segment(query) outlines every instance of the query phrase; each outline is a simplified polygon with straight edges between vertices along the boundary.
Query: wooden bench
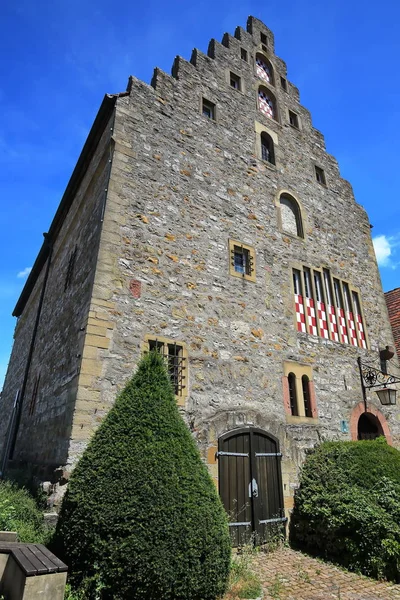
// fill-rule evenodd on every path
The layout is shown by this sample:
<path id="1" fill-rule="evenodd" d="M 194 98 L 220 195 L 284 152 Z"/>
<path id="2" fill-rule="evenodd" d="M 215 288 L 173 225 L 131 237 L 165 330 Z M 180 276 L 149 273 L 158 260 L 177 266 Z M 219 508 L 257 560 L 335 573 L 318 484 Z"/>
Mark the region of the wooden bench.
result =
<path id="1" fill-rule="evenodd" d="M 0 541 L 0 593 L 5 595 L 6 600 L 33 600 L 39 598 L 43 600 L 63 600 L 68 567 L 42 544 L 27 544 Z"/>

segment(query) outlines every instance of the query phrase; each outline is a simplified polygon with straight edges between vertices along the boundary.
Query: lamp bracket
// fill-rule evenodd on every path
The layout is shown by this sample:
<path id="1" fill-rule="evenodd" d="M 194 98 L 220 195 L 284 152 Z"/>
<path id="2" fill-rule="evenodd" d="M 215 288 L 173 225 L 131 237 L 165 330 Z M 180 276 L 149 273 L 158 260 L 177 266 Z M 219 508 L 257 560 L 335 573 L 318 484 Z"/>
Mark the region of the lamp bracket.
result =
<path id="1" fill-rule="evenodd" d="M 382 371 L 364 363 L 363 364 L 359 356 L 358 361 L 360 368 L 360 372 L 362 380 L 364 387 L 368 389 L 376 387 L 386 387 L 391 384 L 400 383 L 400 378 L 396 376 L 387 373 L 383 373 Z"/>

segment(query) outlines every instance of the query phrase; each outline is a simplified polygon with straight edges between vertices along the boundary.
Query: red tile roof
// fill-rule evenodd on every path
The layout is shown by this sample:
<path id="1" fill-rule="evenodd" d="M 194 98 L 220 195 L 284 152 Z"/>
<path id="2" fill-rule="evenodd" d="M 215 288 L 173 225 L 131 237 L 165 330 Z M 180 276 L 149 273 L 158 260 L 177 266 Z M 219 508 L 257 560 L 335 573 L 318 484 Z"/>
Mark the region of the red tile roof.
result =
<path id="1" fill-rule="evenodd" d="M 393 332 L 394 338 L 397 354 L 400 360 L 400 288 L 395 288 L 395 289 L 385 293 L 385 297 L 390 319 L 391 324 Z"/>

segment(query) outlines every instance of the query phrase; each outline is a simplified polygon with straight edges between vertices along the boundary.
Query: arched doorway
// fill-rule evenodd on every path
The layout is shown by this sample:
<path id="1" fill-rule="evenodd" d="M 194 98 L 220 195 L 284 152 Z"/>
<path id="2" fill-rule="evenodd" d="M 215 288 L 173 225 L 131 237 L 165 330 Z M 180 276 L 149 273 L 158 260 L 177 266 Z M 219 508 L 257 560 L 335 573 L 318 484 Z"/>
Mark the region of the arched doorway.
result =
<path id="1" fill-rule="evenodd" d="M 358 422 L 357 431 L 357 440 L 370 440 L 375 439 L 380 436 L 384 435 L 382 428 L 379 421 L 377 417 L 371 413 L 367 412 L 360 415 Z"/>
<path id="2" fill-rule="evenodd" d="M 281 454 L 279 450 L 279 442 L 275 437 L 259 429 L 250 427 L 231 431 L 219 438 L 218 462 L 219 468 L 219 489 L 221 498 L 228 515 L 232 542 L 234 546 L 239 546 L 249 542 L 254 535 L 256 543 L 265 543 L 274 531 L 285 522 L 281 473 Z"/>

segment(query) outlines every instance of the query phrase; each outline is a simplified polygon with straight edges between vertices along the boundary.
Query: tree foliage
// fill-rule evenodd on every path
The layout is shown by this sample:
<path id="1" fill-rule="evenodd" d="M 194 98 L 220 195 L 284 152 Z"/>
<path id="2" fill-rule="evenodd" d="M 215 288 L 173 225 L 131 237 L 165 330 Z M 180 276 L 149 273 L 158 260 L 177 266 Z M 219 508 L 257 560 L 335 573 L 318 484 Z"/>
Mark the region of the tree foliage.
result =
<path id="1" fill-rule="evenodd" d="M 295 505 L 291 521 L 290 536 L 293 545 L 338 563 L 350 569 L 378 578 L 384 578 L 399 581 L 400 577 L 400 452 L 389 446 L 383 437 L 373 441 L 343 442 L 325 442 L 315 449 L 306 459 L 302 472 L 300 486 L 295 495 Z"/>
<path id="2" fill-rule="evenodd" d="M 135 375 L 122 392 L 92 439 L 73 472 L 62 506 L 55 539 L 55 547 L 70 567 L 72 588 L 84 589 L 87 598 L 120 599 L 212 600 L 224 592 L 229 571 L 230 545 L 226 516 L 215 487 L 201 458 L 195 442 L 179 413 L 163 359 L 156 353 L 152 352 L 143 358 Z"/>

